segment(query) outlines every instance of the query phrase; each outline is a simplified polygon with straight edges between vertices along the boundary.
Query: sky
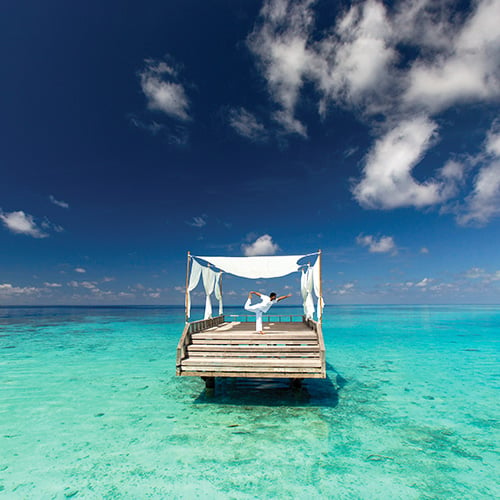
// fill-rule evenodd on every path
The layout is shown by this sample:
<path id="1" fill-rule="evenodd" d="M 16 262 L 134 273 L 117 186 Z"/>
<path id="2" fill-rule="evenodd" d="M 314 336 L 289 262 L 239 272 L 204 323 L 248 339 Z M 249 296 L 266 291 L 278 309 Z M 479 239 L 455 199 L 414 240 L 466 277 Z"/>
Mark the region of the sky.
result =
<path id="1" fill-rule="evenodd" d="M 357 1 L 316 0 L 112 1 L 6 1 L 0 7 L 1 94 L 0 173 L 0 305 L 176 305 L 184 302 L 186 254 L 231 256 L 304 254 L 322 249 L 325 304 L 414 304 L 499 303 L 500 288 L 500 0 L 454 1 L 443 0 Z M 291 303 L 300 303 L 299 275 L 266 282 L 224 277 L 225 303 L 242 304 L 249 289 L 294 293 Z M 192 301 L 204 303 L 200 289 Z"/>

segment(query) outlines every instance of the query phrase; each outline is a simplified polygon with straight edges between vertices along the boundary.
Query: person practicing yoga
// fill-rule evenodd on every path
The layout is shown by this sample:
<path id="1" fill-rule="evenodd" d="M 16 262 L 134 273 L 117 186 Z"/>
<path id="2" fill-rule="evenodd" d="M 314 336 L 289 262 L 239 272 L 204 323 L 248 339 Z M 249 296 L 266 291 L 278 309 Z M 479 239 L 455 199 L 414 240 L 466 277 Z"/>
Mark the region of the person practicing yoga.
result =
<path id="1" fill-rule="evenodd" d="M 256 331 L 261 334 L 264 334 L 262 324 L 262 315 L 268 312 L 271 307 L 276 303 L 292 296 L 292 294 L 290 294 L 279 297 L 276 296 L 276 293 L 272 293 L 268 296 L 255 291 L 249 291 L 248 298 L 244 306 L 245 310 L 255 313 L 256 317 Z M 252 305 L 251 302 L 252 294 L 261 298 L 261 302 Z"/>

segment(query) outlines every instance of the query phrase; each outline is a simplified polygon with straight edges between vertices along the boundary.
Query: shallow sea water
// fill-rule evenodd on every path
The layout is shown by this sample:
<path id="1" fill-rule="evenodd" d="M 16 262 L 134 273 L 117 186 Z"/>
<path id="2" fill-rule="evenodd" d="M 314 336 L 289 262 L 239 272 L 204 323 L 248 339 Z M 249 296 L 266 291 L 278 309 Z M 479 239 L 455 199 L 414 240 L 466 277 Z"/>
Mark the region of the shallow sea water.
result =
<path id="1" fill-rule="evenodd" d="M 0 308 L 0 498 L 52 499 L 77 498 L 282 499 L 499 498 L 499 356 L 500 306 L 375 306 L 327 307 L 323 323 L 328 363 L 327 380 L 306 380 L 301 390 L 291 389 L 287 381 L 230 379 L 217 380 L 215 392 L 207 392 L 201 379 L 175 376 L 175 349 L 183 327 L 183 309 L 168 308 Z M 299 313 L 298 309 L 280 307 L 280 313 Z"/>

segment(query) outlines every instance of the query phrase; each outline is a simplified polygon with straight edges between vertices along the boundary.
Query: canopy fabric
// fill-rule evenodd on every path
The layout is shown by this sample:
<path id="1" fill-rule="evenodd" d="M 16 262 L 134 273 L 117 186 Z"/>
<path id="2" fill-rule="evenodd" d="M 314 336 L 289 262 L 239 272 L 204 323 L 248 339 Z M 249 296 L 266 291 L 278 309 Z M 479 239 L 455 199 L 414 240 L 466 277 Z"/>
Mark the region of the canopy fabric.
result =
<path id="1" fill-rule="evenodd" d="M 301 293 L 303 298 L 303 302 L 304 314 L 307 318 L 312 319 L 315 311 L 314 303 L 312 294 L 313 286 L 313 269 L 308 265 L 307 269 L 303 269 L 301 279 Z"/>
<path id="2" fill-rule="evenodd" d="M 195 256 L 196 258 L 203 259 L 222 271 L 240 277 L 251 279 L 261 279 L 282 277 L 291 273 L 299 271 L 300 267 L 297 262 L 304 257 L 311 256 L 317 254 L 307 254 L 305 255 L 275 256 L 228 257 L 217 257 Z"/>
<path id="3" fill-rule="evenodd" d="M 320 263 L 318 259 L 312 269 L 312 277 L 314 292 L 317 298 L 317 318 L 319 321 L 322 317 L 322 314 L 324 306 L 324 301 L 321 295 L 321 284 L 320 267 Z"/>
<path id="4" fill-rule="evenodd" d="M 217 273 L 215 288 L 215 295 L 219 303 L 219 315 L 222 315 L 223 313 L 222 291 L 222 286 L 221 282 L 222 276 L 222 272 Z"/>
<path id="5" fill-rule="evenodd" d="M 192 258 L 191 271 L 188 286 L 186 292 L 186 317 L 189 318 L 191 310 L 191 303 L 190 292 L 194 290 L 199 283 L 202 271 L 202 266 L 196 261 Z"/>
<path id="6" fill-rule="evenodd" d="M 202 273 L 203 283 L 205 291 L 206 296 L 205 307 L 204 319 L 212 318 L 212 308 L 210 296 L 214 291 L 215 286 L 216 282 L 217 273 L 211 269 L 207 267 L 202 267 Z"/>

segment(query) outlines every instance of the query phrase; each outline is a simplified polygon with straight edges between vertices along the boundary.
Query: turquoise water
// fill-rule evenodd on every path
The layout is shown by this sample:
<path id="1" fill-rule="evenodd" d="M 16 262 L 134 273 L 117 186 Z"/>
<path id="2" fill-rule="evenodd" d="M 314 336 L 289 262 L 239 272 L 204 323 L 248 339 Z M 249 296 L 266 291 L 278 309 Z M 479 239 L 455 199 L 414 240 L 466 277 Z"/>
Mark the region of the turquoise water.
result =
<path id="1" fill-rule="evenodd" d="M 278 499 L 499 498 L 499 357 L 500 307 L 487 306 L 433 307 L 355 307 L 327 307 L 323 321 L 328 365 L 328 379 L 306 381 L 301 390 L 293 390 L 283 381 L 218 380 L 214 394 L 206 393 L 201 379 L 175 377 L 175 350 L 182 328 L 183 310 L 172 308 L 0 308 L 0 497 L 37 499 L 92 498 L 157 498 Z M 282 313 L 298 313 L 297 309 L 280 307 Z"/>

